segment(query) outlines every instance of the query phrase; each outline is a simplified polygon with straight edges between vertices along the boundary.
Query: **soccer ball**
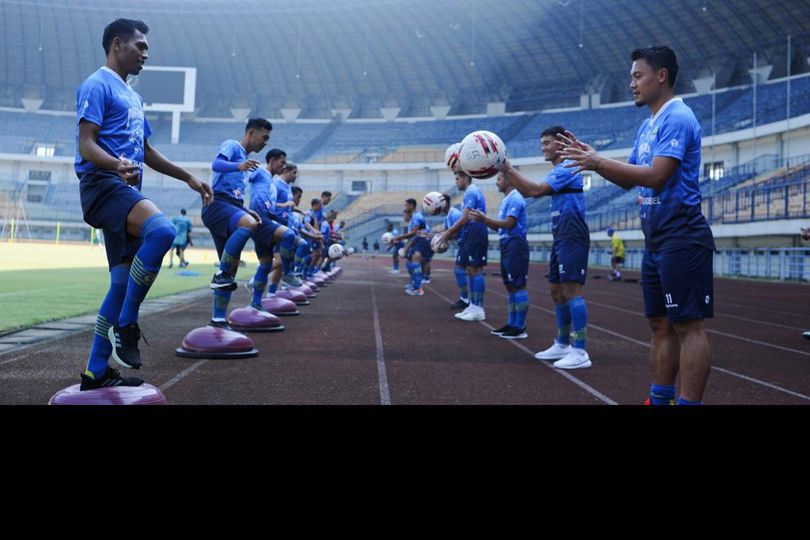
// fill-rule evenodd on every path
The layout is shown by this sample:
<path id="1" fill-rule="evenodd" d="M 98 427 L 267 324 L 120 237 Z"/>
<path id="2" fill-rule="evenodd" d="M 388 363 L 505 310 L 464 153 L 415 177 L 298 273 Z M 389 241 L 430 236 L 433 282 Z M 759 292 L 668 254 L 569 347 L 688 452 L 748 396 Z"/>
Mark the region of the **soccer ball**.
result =
<path id="1" fill-rule="evenodd" d="M 446 149 L 445 158 L 445 162 L 450 169 L 455 172 L 458 164 L 459 158 L 459 150 L 461 146 L 461 143 L 455 143 Z"/>
<path id="2" fill-rule="evenodd" d="M 445 253 L 448 249 L 448 243 L 441 241 L 441 235 L 435 235 L 431 240 L 430 244 L 433 251 L 437 253 Z"/>
<path id="3" fill-rule="evenodd" d="M 438 192 L 429 192 L 424 197 L 422 203 L 423 211 L 425 215 L 438 215 L 442 210 L 444 206 L 444 198 L 442 194 Z"/>
<path id="4" fill-rule="evenodd" d="M 351 255 L 355 253 L 355 248 L 352 247 L 348 247 L 346 251 L 347 255 Z"/>
<path id="5" fill-rule="evenodd" d="M 467 135 L 462 141 L 459 151 L 459 166 L 465 173 L 474 178 L 482 179 L 491 178 L 499 172 L 497 167 L 505 162 L 507 158 L 507 152 L 504 143 L 496 134 L 486 131 L 476 131 Z"/>
<path id="6" fill-rule="evenodd" d="M 343 257 L 344 251 L 342 245 L 338 244 L 332 244 L 328 250 L 328 255 L 330 259 L 335 260 L 339 259 Z"/>
<path id="7" fill-rule="evenodd" d="M 383 244 L 386 245 L 390 245 L 394 236 L 391 232 L 385 232 L 384 234 L 383 232 L 381 239 Z"/>
<path id="8" fill-rule="evenodd" d="M 400 258 L 405 258 L 406 256 L 406 251 L 405 247 L 403 247 L 398 250 L 398 254 Z"/>

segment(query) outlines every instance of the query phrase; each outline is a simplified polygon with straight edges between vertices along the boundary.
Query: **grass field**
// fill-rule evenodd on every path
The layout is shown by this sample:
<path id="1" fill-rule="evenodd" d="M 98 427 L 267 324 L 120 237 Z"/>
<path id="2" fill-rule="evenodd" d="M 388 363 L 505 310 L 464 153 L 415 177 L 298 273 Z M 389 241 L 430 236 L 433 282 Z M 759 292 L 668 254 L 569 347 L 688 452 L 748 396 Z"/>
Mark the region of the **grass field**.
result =
<path id="1" fill-rule="evenodd" d="M 96 312 L 108 289 L 109 275 L 104 248 L 84 244 L 20 243 L 0 243 L 0 332 L 73 316 Z M 178 276 L 177 260 L 175 256 L 175 268 L 168 269 L 168 255 L 159 276 L 150 291 L 146 300 L 207 286 L 213 274 L 216 254 L 213 250 L 192 249 L 185 252 L 191 265 L 183 271 L 197 272 L 197 276 Z M 246 250 L 245 257 L 248 267 L 240 269 L 240 277 L 255 272 L 255 255 L 252 250 Z"/>

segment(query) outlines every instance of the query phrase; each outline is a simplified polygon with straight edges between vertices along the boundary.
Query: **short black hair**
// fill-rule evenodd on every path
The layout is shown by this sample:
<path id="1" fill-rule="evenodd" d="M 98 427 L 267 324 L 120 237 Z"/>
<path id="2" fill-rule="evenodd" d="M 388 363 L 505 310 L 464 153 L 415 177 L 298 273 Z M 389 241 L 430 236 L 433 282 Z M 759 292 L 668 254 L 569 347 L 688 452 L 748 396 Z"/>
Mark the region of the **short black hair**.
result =
<path id="1" fill-rule="evenodd" d="M 292 161 L 288 160 L 285 165 L 283 172 L 286 172 L 298 169 L 298 168 L 297 164 Z"/>
<path id="2" fill-rule="evenodd" d="M 390 232 L 391 231 L 393 230 L 393 223 L 389 222 L 386 226 L 386 230 Z"/>
<path id="3" fill-rule="evenodd" d="M 293 197 L 295 197 L 303 193 L 303 189 L 297 186 L 293 186 L 291 192 L 292 190 Z"/>
<path id="4" fill-rule="evenodd" d="M 246 132 L 252 129 L 266 129 L 271 132 L 273 128 L 271 122 L 263 118 L 258 117 L 256 118 L 250 118 L 247 122 L 245 129 L 245 133 Z"/>
<path id="5" fill-rule="evenodd" d="M 667 69 L 668 73 L 668 83 L 670 88 L 674 87 L 676 81 L 679 68 L 676 56 L 673 50 L 666 46 L 655 46 L 635 49 L 631 54 L 632 62 L 643 58 L 656 72 L 660 69 Z"/>
<path id="6" fill-rule="evenodd" d="M 267 163 L 269 163 L 271 159 L 276 160 L 283 156 L 286 157 L 286 153 L 282 150 L 277 148 L 274 148 L 269 150 L 266 154 L 265 158 Z"/>
<path id="7" fill-rule="evenodd" d="M 325 197 L 326 196 L 331 197 L 332 195 L 333 194 L 329 191 L 324 191 L 321 193 L 321 197 Z"/>
<path id="8" fill-rule="evenodd" d="M 406 204 L 415 209 L 417 205 L 417 201 L 415 199 L 411 198 L 405 200 Z"/>
<path id="9" fill-rule="evenodd" d="M 546 128 L 541 134 L 541 138 L 545 136 L 551 136 L 555 137 L 559 134 L 564 134 L 566 130 L 564 127 L 557 125 Z"/>
<path id="10" fill-rule="evenodd" d="M 181 209 L 180 211 L 181 215 L 186 215 L 187 212 L 186 209 Z"/>
<path id="11" fill-rule="evenodd" d="M 140 20 L 119 18 L 106 26 L 103 33 L 102 43 L 106 56 L 110 53 L 112 41 L 117 37 L 123 41 L 127 41 L 132 38 L 136 30 L 144 34 L 149 33 L 149 28 L 147 24 Z"/>
<path id="12" fill-rule="evenodd" d="M 311 206 L 320 205 L 321 203 L 321 202 L 320 198 L 313 198 L 311 201 Z"/>
<path id="13" fill-rule="evenodd" d="M 442 194 L 445 204 L 445 212 L 449 212 L 451 205 L 451 196 L 448 194 Z"/>

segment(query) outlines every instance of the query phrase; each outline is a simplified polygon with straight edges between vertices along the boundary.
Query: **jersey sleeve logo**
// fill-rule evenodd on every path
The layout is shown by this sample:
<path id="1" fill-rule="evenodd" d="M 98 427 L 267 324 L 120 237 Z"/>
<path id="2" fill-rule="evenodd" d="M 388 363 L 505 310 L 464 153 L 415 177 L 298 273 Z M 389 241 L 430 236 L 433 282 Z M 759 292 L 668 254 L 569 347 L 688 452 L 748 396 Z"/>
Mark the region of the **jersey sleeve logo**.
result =
<path id="1" fill-rule="evenodd" d="M 673 139 L 670 141 L 670 145 L 674 148 L 677 148 L 679 145 L 679 140 L 677 139 Z"/>

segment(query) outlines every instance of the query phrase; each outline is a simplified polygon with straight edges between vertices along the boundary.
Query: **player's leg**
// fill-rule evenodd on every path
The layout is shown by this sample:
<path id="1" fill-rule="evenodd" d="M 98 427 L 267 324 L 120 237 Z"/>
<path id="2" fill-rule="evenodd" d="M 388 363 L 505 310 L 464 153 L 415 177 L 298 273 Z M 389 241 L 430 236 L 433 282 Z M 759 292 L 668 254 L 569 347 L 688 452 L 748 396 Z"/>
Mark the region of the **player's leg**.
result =
<path id="1" fill-rule="evenodd" d="M 678 336 L 668 318 L 664 293 L 659 272 L 660 254 L 645 252 L 642 260 L 641 279 L 645 315 L 648 319 L 651 331 L 650 363 L 653 375 L 653 379 L 647 403 L 654 405 L 669 405 L 674 403 L 676 390 L 675 384 L 678 373 L 680 360 L 680 348 Z"/>
<path id="2" fill-rule="evenodd" d="M 510 330 L 502 334 L 501 338 L 512 339 L 524 339 L 528 337 L 526 330 L 526 319 L 529 307 L 529 296 L 526 288 L 529 264 L 529 254 L 528 245 L 525 241 L 518 239 L 513 239 L 507 245 L 506 253 L 501 257 L 506 259 L 506 277 L 510 294 L 510 311 L 514 313 Z"/>
<path id="3" fill-rule="evenodd" d="M 508 312 L 507 323 L 502 327 L 491 331 L 491 335 L 500 336 L 514 328 L 516 324 L 514 294 L 516 290 L 511 282 L 508 264 L 508 253 L 506 246 L 502 245 L 501 250 L 500 271 L 503 283 L 508 293 Z"/>
<path id="4" fill-rule="evenodd" d="M 296 245 L 296 236 L 292 229 L 272 221 L 265 223 L 264 221 L 258 228 L 256 234 L 260 236 L 272 234 L 272 240 L 274 244 L 279 246 L 278 251 L 279 251 L 281 268 L 281 280 L 289 286 L 296 287 L 302 284 L 301 280 L 297 278 L 293 275 L 293 269 Z"/>
<path id="5" fill-rule="evenodd" d="M 255 273 L 250 283 L 252 287 L 249 287 L 252 295 L 250 307 L 258 311 L 265 311 L 262 305 L 262 298 L 267 287 L 268 277 L 272 269 L 273 259 L 273 247 L 258 241 L 254 238 L 255 251 L 259 262 Z"/>
<path id="6" fill-rule="evenodd" d="M 169 252 L 169 268 L 173 268 L 173 258 L 175 250 L 174 249 L 170 249 Z M 174 248 L 175 246 L 173 245 L 172 247 Z"/>
<path id="7" fill-rule="evenodd" d="M 558 360 L 568 355 L 572 350 L 570 338 L 571 330 L 571 308 L 566 299 L 561 282 L 559 257 L 558 256 L 559 245 L 556 241 L 552 246 L 549 264 L 549 273 L 548 277 L 550 288 L 550 295 L 554 303 L 557 327 L 557 334 L 553 344 L 548 349 L 535 353 L 535 358 L 541 360 Z"/>
<path id="8" fill-rule="evenodd" d="M 258 226 L 258 222 L 247 212 L 232 206 L 234 210 L 228 220 L 228 229 L 230 233 L 221 254 L 219 269 L 212 280 L 210 287 L 214 289 L 226 289 L 232 292 L 236 287 L 235 277 L 238 269 L 242 251 Z"/>
<path id="9" fill-rule="evenodd" d="M 414 247 L 408 266 L 409 272 L 411 272 L 412 278 L 412 288 L 405 291 L 410 295 L 419 296 L 424 294 L 422 287 L 422 282 L 423 276 L 422 269 L 423 257 L 422 252 L 415 248 Z"/>

